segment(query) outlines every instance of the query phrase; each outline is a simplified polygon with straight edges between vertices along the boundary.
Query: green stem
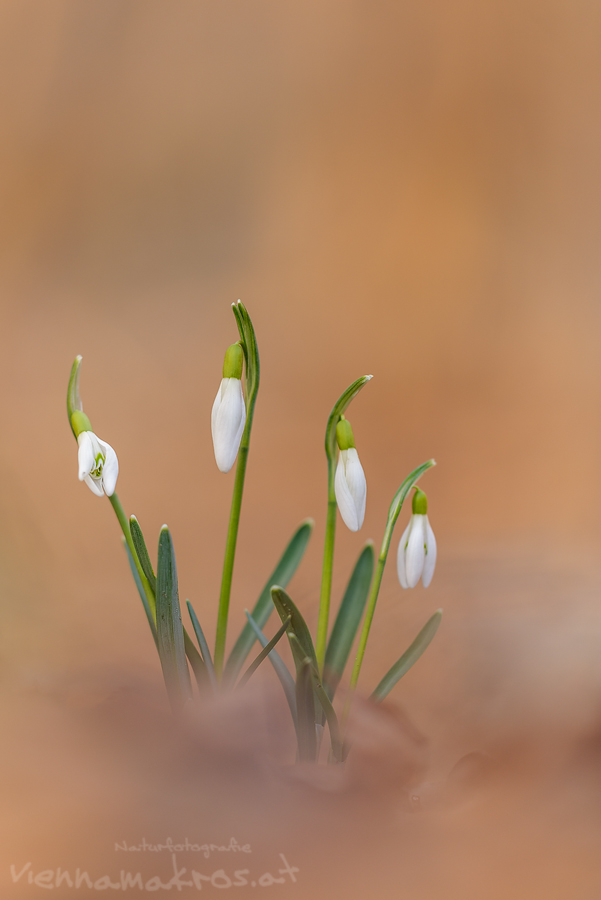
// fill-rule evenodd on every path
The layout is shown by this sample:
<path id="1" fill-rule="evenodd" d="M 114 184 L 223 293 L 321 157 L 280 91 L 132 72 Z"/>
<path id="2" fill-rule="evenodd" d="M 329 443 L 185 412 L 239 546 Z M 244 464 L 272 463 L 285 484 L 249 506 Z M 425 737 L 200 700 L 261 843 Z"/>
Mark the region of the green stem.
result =
<path id="1" fill-rule="evenodd" d="M 358 681 L 381 584 L 383 574 L 386 563 L 394 528 L 404 501 L 410 490 L 425 471 L 435 464 L 433 458 L 415 469 L 403 482 L 394 497 L 389 511 L 381 548 L 367 603 L 366 613 L 361 633 L 356 657 L 350 680 L 350 688 L 345 705 L 342 721 L 346 721 L 352 700 L 352 696 Z"/>
<path id="2" fill-rule="evenodd" d="M 326 652 L 333 569 L 337 507 L 334 486 L 335 471 L 329 471 L 328 502 L 325 536 L 320 601 L 316 640 L 316 656 L 320 673 L 322 673 Z"/>
<path id="3" fill-rule="evenodd" d="M 218 613 L 216 639 L 214 657 L 214 666 L 217 679 L 220 683 L 222 677 L 225 649 L 229 607 L 236 547 L 242 500 L 249 446 L 250 429 L 244 433 L 239 450 L 235 478 L 226 545 Z"/>
<path id="4" fill-rule="evenodd" d="M 142 584 L 146 598 L 154 619 L 156 623 L 156 601 L 154 593 L 142 569 L 139 561 L 137 552 L 133 543 L 129 523 L 117 494 L 114 493 L 109 499 L 114 510 L 120 525 Z"/>
<path id="5" fill-rule="evenodd" d="M 238 328 L 245 361 L 245 386 L 246 422 L 239 448 L 225 554 L 218 613 L 214 661 L 215 674 L 218 682 L 222 680 L 225 651 L 228 616 L 236 545 L 246 468 L 255 404 L 258 392 L 260 376 L 260 367 L 258 350 L 252 322 L 243 304 L 239 300 L 232 308 Z"/>
<path id="6" fill-rule="evenodd" d="M 350 692 L 354 691 L 357 684 L 365 652 L 367 642 L 375 610 L 382 578 L 386 561 L 390 539 L 387 546 L 383 545 L 377 564 L 367 604 L 366 613 L 360 637 L 355 663 L 352 672 L 350 683 Z"/>

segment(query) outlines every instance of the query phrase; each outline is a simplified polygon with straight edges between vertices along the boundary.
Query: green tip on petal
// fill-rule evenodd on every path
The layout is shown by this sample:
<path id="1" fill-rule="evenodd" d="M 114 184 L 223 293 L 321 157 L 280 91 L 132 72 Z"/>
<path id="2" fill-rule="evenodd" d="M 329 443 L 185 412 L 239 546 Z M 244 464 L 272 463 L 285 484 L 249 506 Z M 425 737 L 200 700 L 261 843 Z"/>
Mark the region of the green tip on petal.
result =
<path id="1" fill-rule="evenodd" d="M 413 514 L 422 515 L 427 515 L 428 503 L 426 494 L 420 489 L 416 487 L 412 502 L 412 508 Z"/>
<path id="2" fill-rule="evenodd" d="M 229 346 L 226 352 L 223 367 L 223 378 L 234 378 L 241 379 L 244 359 L 244 354 L 239 342 Z"/>
<path id="3" fill-rule="evenodd" d="M 92 431 L 92 427 L 89 419 L 83 411 L 79 410 L 75 410 L 72 414 L 70 419 L 72 428 L 76 438 L 78 438 L 81 433 L 87 431 Z"/>
<path id="4" fill-rule="evenodd" d="M 342 416 L 336 427 L 336 435 L 338 446 L 341 451 L 347 450 L 351 448 L 355 448 L 355 443 L 352 429 L 349 421 Z"/>

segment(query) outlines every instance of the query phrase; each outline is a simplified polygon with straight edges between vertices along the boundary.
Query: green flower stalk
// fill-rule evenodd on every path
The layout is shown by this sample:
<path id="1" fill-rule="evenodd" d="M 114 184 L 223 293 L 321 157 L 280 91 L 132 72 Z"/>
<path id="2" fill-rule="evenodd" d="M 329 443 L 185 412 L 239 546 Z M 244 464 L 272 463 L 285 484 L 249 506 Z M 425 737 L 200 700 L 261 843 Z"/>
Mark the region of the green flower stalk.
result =
<path id="1" fill-rule="evenodd" d="M 430 468 L 437 463 L 432 459 L 415 469 L 403 482 L 396 493 L 389 509 L 388 517 L 381 548 L 377 563 L 368 598 L 366 612 L 350 682 L 351 693 L 356 688 L 374 615 L 382 579 L 392 537 L 393 530 L 407 495 L 419 478 Z M 351 694 L 347 701 L 345 713 L 348 712 Z M 420 497 L 418 503 L 422 502 Z"/>
<path id="2" fill-rule="evenodd" d="M 325 447 L 328 469 L 328 499 L 319 611 L 316 641 L 316 657 L 320 673 L 322 672 L 326 653 L 334 554 L 337 504 L 336 488 L 337 454 L 338 445 L 337 436 L 337 428 L 348 406 L 372 376 L 368 375 L 355 380 L 341 395 L 331 411 L 326 428 Z"/>
<path id="3" fill-rule="evenodd" d="M 115 512 L 144 590 L 144 593 L 152 614 L 156 617 L 156 603 L 154 593 L 141 567 L 132 539 L 129 523 L 115 490 L 119 468 L 116 454 L 111 446 L 97 437 L 92 430 L 90 420 L 84 412 L 79 390 L 79 386 L 82 358 L 79 354 L 73 363 L 67 391 L 67 409 L 70 426 L 78 444 L 79 480 L 85 482 L 95 495 L 101 497 L 106 494 Z"/>
<path id="4" fill-rule="evenodd" d="M 259 387 L 260 371 L 259 355 L 253 325 L 243 304 L 239 301 L 232 306 L 240 335 L 240 342 L 229 347 L 225 358 L 222 384 L 213 408 L 212 423 L 216 459 L 221 471 L 220 459 L 226 466 L 233 452 L 230 468 L 236 456 L 233 448 L 238 440 L 236 471 L 227 537 L 219 603 L 214 659 L 216 678 L 221 681 L 224 663 L 229 607 L 240 515 L 255 403 Z M 245 368 L 246 405 L 241 397 L 242 360 L 240 354 L 240 348 L 244 358 Z M 225 381 L 235 384 L 229 384 L 223 387 Z"/>

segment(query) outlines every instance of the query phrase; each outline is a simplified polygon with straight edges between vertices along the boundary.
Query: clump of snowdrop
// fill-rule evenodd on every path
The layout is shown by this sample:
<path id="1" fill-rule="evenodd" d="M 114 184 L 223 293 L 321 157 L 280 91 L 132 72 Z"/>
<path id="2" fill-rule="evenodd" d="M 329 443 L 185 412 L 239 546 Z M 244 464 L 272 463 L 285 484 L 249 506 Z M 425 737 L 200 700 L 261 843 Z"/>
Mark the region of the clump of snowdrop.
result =
<path id="1" fill-rule="evenodd" d="M 227 348 L 223 369 L 223 377 L 212 408 L 211 419 L 211 427 L 215 458 L 219 470 L 224 473 L 229 472 L 236 460 L 246 420 L 246 409 L 242 385 L 242 373 L 244 357 L 240 344 L 236 343 Z"/>
<path id="2" fill-rule="evenodd" d="M 349 530 L 355 532 L 361 529 L 364 520 L 366 505 L 366 480 L 363 468 L 359 459 L 350 422 L 342 416 L 336 427 L 336 437 L 339 450 L 339 456 L 335 479 L 335 491 L 336 499 L 340 513 Z"/>
<path id="3" fill-rule="evenodd" d="M 270 661 L 286 697 L 297 739 L 297 759 L 301 762 L 318 762 L 321 740 L 326 724 L 330 741 L 329 762 L 342 765 L 348 753 L 347 714 L 360 675 L 394 529 L 403 505 L 414 488 L 413 514 L 400 542 L 397 559 L 398 574 L 403 588 L 414 587 L 421 578 L 425 587 L 432 580 L 436 559 L 436 542 L 427 517 L 427 497 L 415 484 L 436 462 L 431 458 L 413 470 L 401 483 L 391 501 L 378 554 L 371 539 L 363 545 L 331 628 L 330 623 L 337 511 L 352 533 L 362 529 L 366 507 L 366 477 L 355 446 L 353 432 L 345 412 L 372 376 L 360 376 L 340 394 L 330 413 L 324 434 L 327 471 L 327 509 L 317 628 L 315 641 L 300 609 L 285 590 L 303 557 L 314 525 L 312 518 L 303 520 L 288 542 L 233 645 L 226 655 L 229 609 L 246 468 L 256 399 L 260 380 L 259 354 L 253 323 L 240 300 L 232 308 L 241 339 L 226 350 L 222 380 L 210 414 L 215 459 L 220 472 L 228 472 L 236 464 L 217 613 L 217 625 L 213 652 L 190 600 L 186 601 L 189 623 L 182 620 L 174 545 L 168 526 L 161 527 L 155 565 L 137 517 L 127 516 L 115 490 L 119 467 L 115 450 L 95 434 L 79 397 L 80 355 L 74 361 L 68 386 L 67 409 L 70 426 L 78 444 L 79 477 L 96 496 L 107 496 L 119 522 L 128 558 L 161 665 L 167 694 L 175 715 L 188 717 L 207 695 L 242 689 L 264 659 Z M 372 702 L 380 703 L 424 652 L 440 626 L 442 610 L 436 610 L 371 693 Z M 354 646 L 356 651 L 344 710 L 340 719 L 334 703 Z M 274 648 L 285 636 L 288 640 L 294 669 L 293 673 Z M 274 610 L 282 623 L 269 639 L 263 629 Z M 263 648 L 246 669 L 247 659 L 257 639 Z"/>
<path id="4" fill-rule="evenodd" d="M 397 558 L 397 570 L 400 583 L 403 588 L 412 588 L 416 586 L 420 578 L 424 587 L 428 587 L 433 577 L 436 561 L 437 551 L 436 540 L 428 519 L 427 513 L 428 503 L 426 494 L 420 488 L 415 488 L 412 505 L 412 514 L 410 521 L 401 538 L 398 549 Z"/>

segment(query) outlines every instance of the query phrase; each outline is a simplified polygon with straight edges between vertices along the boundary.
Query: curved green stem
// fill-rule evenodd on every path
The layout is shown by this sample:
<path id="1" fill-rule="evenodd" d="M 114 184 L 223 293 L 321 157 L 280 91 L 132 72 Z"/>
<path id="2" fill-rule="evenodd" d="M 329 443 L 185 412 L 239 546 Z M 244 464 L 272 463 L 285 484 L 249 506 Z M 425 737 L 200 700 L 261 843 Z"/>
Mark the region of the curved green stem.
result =
<path id="1" fill-rule="evenodd" d="M 326 652 L 329 614 L 332 580 L 337 506 L 335 491 L 335 479 L 337 460 L 337 450 L 336 429 L 341 417 L 362 388 L 373 376 L 368 375 L 361 377 L 352 383 L 337 400 L 328 419 L 325 436 L 325 447 L 328 469 L 328 501 L 319 612 L 316 640 L 316 656 L 320 674 L 322 675 Z"/>
<path id="2" fill-rule="evenodd" d="M 329 466 L 328 502 L 326 524 L 320 600 L 319 613 L 316 638 L 316 655 L 320 673 L 322 673 L 326 652 L 329 615 L 333 570 L 337 505 L 334 488 L 334 481 L 335 473 L 332 466 Z"/>
<path id="3" fill-rule="evenodd" d="M 217 681 L 221 682 L 224 662 L 228 616 L 235 554 L 246 468 L 255 404 L 259 387 L 260 367 L 258 350 L 252 322 L 243 304 L 239 300 L 232 308 L 237 324 L 245 360 L 246 414 L 246 421 L 239 449 L 227 537 L 219 603 L 214 658 L 214 665 Z"/>
<path id="4" fill-rule="evenodd" d="M 226 545 L 218 612 L 216 639 L 214 657 L 214 666 L 217 679 L 221 681 L 224 661 L 228 616 L 236 547 L 249 446 L 250 430 L 244 435 L 239 449 Z"/>
<path id="5" fill-rule="evenodd" d="M 156 622 L 156 601 L 154 593 L 143 571 L 131 536 L 130 525 L 117 494 L 114 493 L 109 499 L 120 525 L 132 558 L 135 564 L 146 597 L 155 622 Z"/>
<path id="6" fill-rule="evenodd" d="M 411 488 L 418 480 L 424 472 L 435 464 L 435 460 L 429 460 L 414 470 L 403 482 L 394 497 L 390 507 L 382 544 L 368 598 L 365 617 L 361 633 L 356 657 L 350 680 L 350 689 L 344 709 L 343 719 L 345 722 L 352 700 L 352 696 L 357 684 L 371 627 L 394 528 L 404 501 Z"/>
<path id="7" fill-rule="evenodd" d="M 387 546 L 383 545 L 378 559 L 370 592 L 368 599 L 365 617 L 360 637 L 355 663 L 352 672 L 350 683 L 350 687 L 351 693 L 356 688 L 365 652 L 367 642 L 374 614 L 389 547 L 390 540 Z"/>

